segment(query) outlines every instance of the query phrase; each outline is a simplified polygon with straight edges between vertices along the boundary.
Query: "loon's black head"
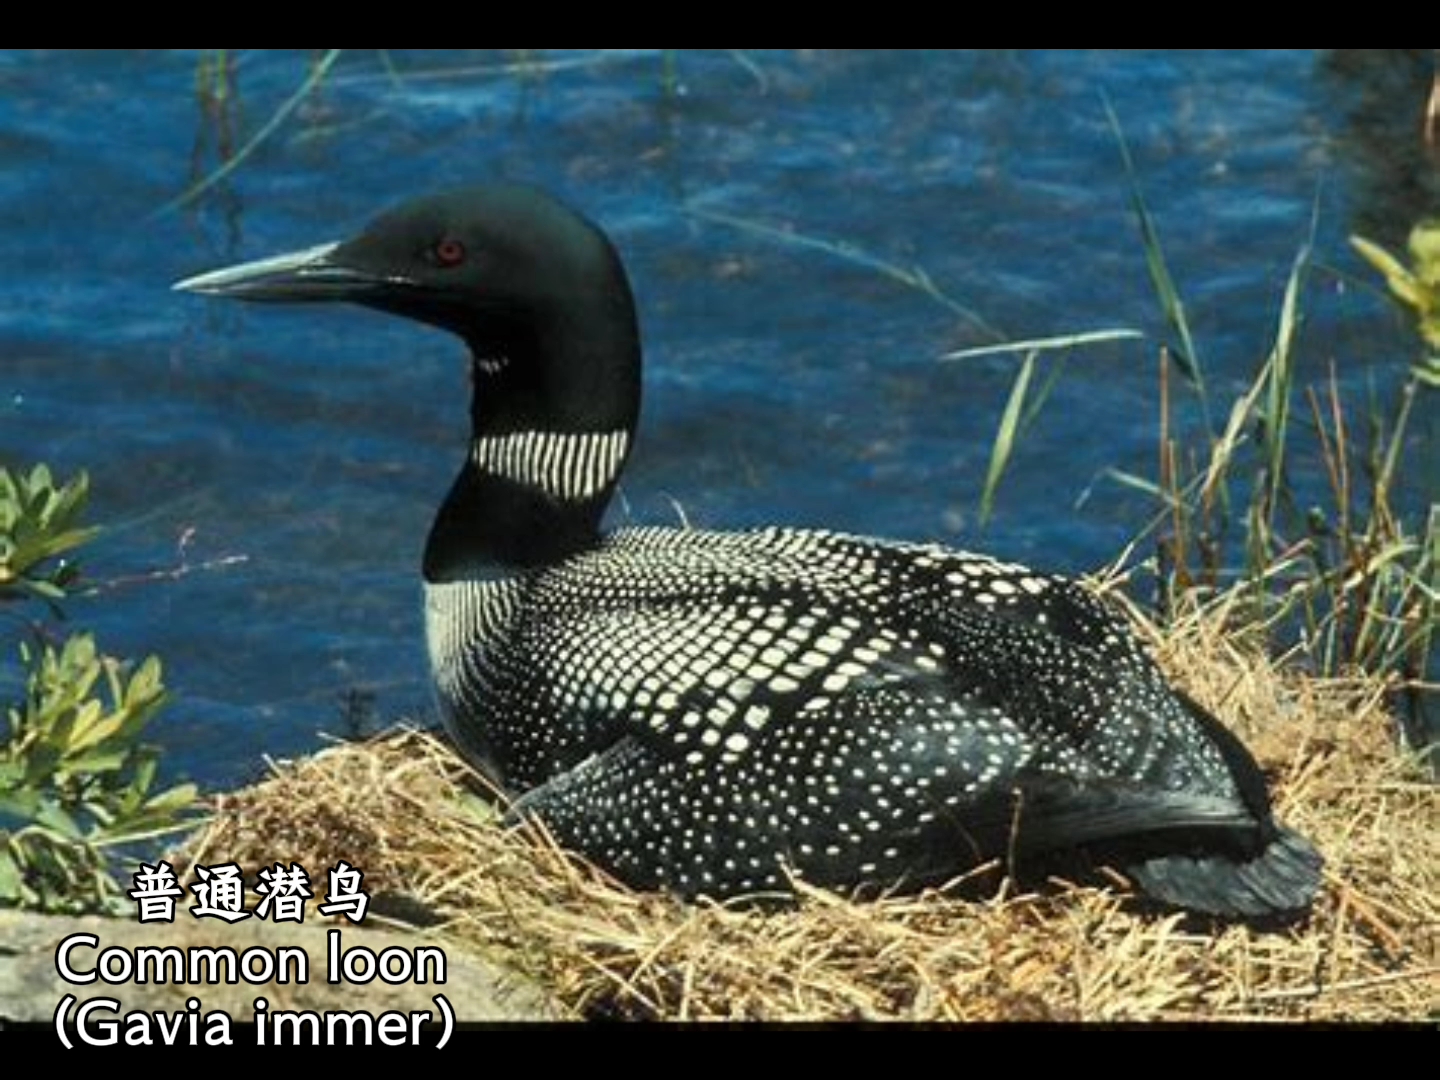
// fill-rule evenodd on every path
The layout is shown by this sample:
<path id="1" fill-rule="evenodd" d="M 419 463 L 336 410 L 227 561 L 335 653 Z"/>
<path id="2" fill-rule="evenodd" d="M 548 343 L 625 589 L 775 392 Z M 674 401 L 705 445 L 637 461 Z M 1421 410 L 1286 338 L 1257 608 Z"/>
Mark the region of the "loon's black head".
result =
<path id="1" fill-rule="evenodd" d="M 426 555 L 426 575 L 432 581 L 475 572 L 478 564 L 544 564 L 592 541 L 631 445 L 640 404 L 640 343 L 633 297 L 619 257 L 604 233 L 590 221 L 543 192 L 520 186 L 489 184 L 418 198 L 380 216 L 356 237 L 199 275 L 177 283 L 175 289 L 243 300 L 275 302 L 346 301 L 400 315 L 450 331 L 465 340 L 473 356 L 472 451 L 433 528 Z"/>
<path id="2" fill-rule="evenodd" d="M 631 291 L 620 259 L 603 231 L 581 215 L 540 190 L 514 185 L 490 185 L 465 188 L 416 199 L 381 215 L 356 237 L 191 277 L 174 285 L 175 289 L 251 301 L 288 302 L 346 301 L 397 314 L 453 332 L 468 343 L 475 361 L 477 431 L 633 429 L 639 405 L 639 337 Z"/>

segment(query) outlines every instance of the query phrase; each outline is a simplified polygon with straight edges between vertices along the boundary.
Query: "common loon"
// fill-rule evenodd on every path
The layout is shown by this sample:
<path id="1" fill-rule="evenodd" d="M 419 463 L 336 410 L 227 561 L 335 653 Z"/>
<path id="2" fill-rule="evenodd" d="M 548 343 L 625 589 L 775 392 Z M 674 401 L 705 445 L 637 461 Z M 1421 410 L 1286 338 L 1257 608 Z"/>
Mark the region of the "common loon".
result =
<path id="1" fill-rule="evenodd" d="M 428 647 L 444 723 L 468 759 L 513 798 L 509 821 L 538 816 L 557 840 L 635 887 L 717 898 L 788 890 L 794 878 L 840 890 L 939 884 L 995 859 L 1015 873 L 1067 860 L 1119 868 L 1144 895 L 1163 904 L 1226 917 L 1290 916 L 1306 909 L 1318 891 L 1322 858 L 1306 840 L 1274 821 L 1263 776 L 1245 747 L 1207 712 L 1168 685 L 1119 615 L 1078 583 L 979 554 L 788 527 L 733 533 L 650 527 L 601 532 L 601 519 L 634 442 L 641 394 L 641 343 L 631 288 L 616 250 L 598 226 L 545 193 L 522 186 L 478 186 L 417 199 L 379 217 L 356 238 L 191 277 L 176 289 L 255 301 L 351 301 L 454 332 L 470 349 L 473 387 L 469 452 L 427 538 L 423 568 Z"/>

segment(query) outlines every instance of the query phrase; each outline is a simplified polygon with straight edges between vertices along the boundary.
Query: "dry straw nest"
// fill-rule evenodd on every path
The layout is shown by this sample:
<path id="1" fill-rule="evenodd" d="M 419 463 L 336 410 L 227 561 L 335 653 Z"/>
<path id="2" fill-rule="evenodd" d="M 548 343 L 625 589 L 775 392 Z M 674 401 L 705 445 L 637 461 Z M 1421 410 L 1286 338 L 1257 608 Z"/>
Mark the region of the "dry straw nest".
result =
<path id="1" fill-rule="evenodd" d="M 1163 631 L 1137 616 L 1137 626 L 1173 678 L 1247 740 L 1269 775 L 1281 818 L 1316 842 L 1327 858 L 1326 885 L 1309 921 L 1280 930 L 1194 924 L 1180 915 L 1137 914 L 1116 891 L 1059 885 L 1042 895 L 1000 894 L 985 902 L 963 901 L 932 892 L 862 904 L 811 889 L 790 909 L 731 909 L 630 892 L 535 837 L 499 829 L 466 767 L 440 740 L 404 730 L 365 744 L 342 744 L 301 761 L 276 765 L 272 779 L 215 801 L 213 821 L 180 859 L 238 861 L 247 867 L 294 859 L 316 874 L 342 859 L 365 869 L 367 891 L 409 897 L 436 915 L 453 947 L 465 947 L 531 975 L 572 1014 L 678 1019 L 1135 1020 L 1437 1020 L 1440 1009 L 1440 791 L 1395 752 L 1384 685 L 1373 680 L 1321 680 L 1283 670 L 1243 646 L 1220 603 Z"/>

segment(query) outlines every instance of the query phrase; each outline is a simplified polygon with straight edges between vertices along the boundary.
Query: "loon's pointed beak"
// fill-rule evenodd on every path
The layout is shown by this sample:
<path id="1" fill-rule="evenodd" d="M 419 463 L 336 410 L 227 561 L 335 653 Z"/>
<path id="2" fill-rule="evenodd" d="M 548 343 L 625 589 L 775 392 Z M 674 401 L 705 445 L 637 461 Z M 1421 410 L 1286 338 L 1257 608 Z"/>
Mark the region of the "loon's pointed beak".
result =
<path id="1" fill-rule="evenodd" d="M 319 301 L 363 301 L 378 289 L 395 284 L 393 280 L 347 263 L 336 255 L 342 244 L 329 243 L 298 251 L 233 266 L 187 278 L 174 284 L 173 290 L 254 301 L 296 302 Z"/>

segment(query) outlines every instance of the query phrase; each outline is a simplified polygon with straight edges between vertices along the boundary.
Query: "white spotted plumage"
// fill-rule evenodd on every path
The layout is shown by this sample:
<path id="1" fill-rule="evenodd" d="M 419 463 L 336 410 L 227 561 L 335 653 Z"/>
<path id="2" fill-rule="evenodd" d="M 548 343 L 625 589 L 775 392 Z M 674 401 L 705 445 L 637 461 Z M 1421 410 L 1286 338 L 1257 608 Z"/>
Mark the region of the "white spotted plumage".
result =
<path id="1" fill-rule="evenodd" d="M 1233 801 L 1236 791 L 1219 752 L 1200 735 L 1116 614 L 1078 585 L 974 554 L 818 532 L 776 529 L 726 534 L 687 530 L 633 528 L 555 566 L 485 584 L 428 587 L 431 658 L 452 730 L 483 731 L 494 780 L 508 786 L 557 833 L 633 880 L 694 893 L 782 888 L 789 872 L 822 882 L 926 872 L 932 832 L 958 817 L 1000 813 L 1020 775 L 1159 783 Z M 730 870 L 718 852 L 751 851 Z"/>

